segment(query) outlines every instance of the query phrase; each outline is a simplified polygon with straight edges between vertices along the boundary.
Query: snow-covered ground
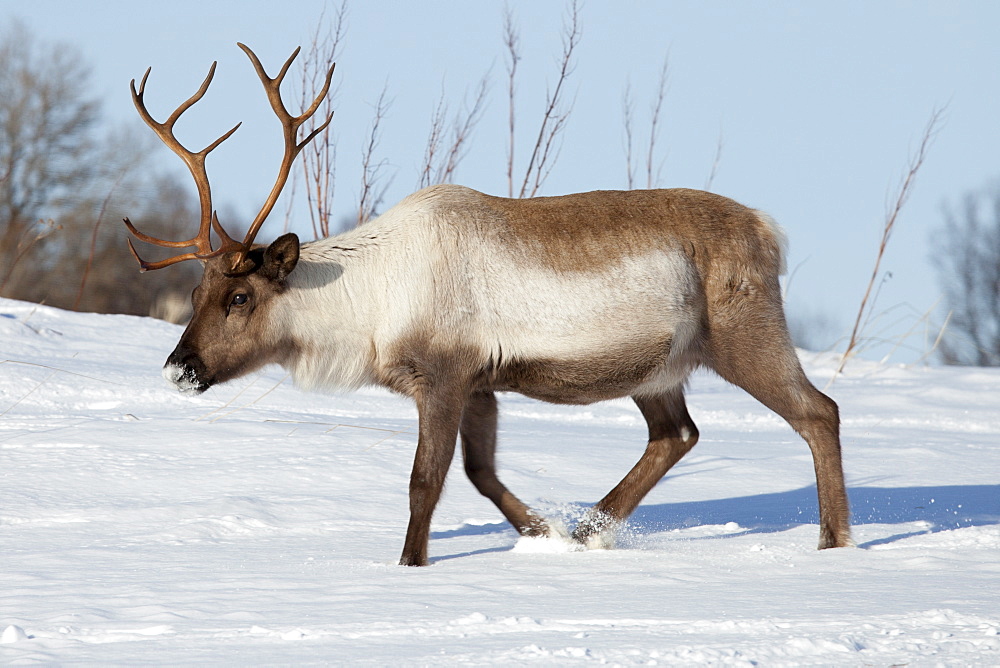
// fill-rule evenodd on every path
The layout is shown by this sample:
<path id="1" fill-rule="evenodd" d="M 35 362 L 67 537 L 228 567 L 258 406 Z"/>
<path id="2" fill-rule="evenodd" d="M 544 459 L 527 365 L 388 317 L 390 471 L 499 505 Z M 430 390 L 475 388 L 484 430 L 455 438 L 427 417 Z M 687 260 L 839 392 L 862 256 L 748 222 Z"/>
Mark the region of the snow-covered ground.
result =
<path id="1" fill-rule="evenodd" d="M 556 542 L 520 540 L 494 507 L 475 492 L 456 465 L 433 525 L 430 568 L 396 567 L 407 518 L 407 481 L 415 440 L 415 409 L 406 401 L 374 389 L 343 396 L 304 395 L 275 371 L 217 388 L 197 398 L 182 397 L 160 378 L 160 368 L 181 330 L 153 319 L 73 313 L 0 299 L 0 663 L 107 664 L 483 665 L 603 663 L 625 665 L 1000 665 L 1000 370 L 886 367 L 858 361 L 827 391 L 841 404 L 845 456 L 858 549 L 815 551 L 818 529 L 812 465 L 807 447 L 782 421 L 740 391 L 706 374 L 693 378 L 688 403 L 703 437 L 698 445 L 645 500 L 611 551 L 568 552 Z M 568 525 L 619 480 L 644 450 L 645 426 L 630 401 L 562 408 L 507 395 L 502 400 L 500 467 L 504 481 L 524 500 Z M 833 358 L 804 354 L 808 373 L 821 388 L 831 378 Z"/>

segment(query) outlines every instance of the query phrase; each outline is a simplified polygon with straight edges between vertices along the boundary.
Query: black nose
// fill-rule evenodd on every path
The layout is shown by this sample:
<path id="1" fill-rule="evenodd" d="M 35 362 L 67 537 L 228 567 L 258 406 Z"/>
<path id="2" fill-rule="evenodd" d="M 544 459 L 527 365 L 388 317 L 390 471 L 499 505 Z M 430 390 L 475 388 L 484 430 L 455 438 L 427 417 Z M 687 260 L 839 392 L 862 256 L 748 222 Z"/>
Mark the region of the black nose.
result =
<path id="1" fill-rule="evenodd" d="M 163 377 L 180 391 L 198 394 L 208 389 L 212 384 L 207 377 L 205 365 L 194 351 L 178 346 L 168 358 L 163 368 Z"/>

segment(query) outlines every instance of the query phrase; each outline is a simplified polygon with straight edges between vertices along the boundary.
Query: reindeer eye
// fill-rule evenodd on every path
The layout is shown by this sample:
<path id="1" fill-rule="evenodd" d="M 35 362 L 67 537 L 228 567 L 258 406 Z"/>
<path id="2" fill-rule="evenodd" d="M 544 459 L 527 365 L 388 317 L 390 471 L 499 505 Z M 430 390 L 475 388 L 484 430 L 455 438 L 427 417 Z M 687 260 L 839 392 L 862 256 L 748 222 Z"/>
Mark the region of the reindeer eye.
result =
<path id="1" fill-rule="evenodd" d="M 232 298 L 231 305 L 234 306 L 240 306 L 245 305 L 248 301 L 248 295 L 244 293 L 238 293 Z"/>

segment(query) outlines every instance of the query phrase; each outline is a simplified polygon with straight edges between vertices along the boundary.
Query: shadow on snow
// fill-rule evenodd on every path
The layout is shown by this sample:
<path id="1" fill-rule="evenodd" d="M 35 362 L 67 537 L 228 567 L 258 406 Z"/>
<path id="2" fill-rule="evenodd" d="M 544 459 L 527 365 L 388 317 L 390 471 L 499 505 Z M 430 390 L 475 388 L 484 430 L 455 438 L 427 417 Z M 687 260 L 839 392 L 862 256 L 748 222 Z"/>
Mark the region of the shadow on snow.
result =
<path id="1" fill-rule="evenodd" d="M 858 545 L 863 548 L 893 542 L 918 533 L 931 533 L 973 526 L 1000 524 L 1000 485 L 901 487 L 900 488 L 856 487 L 847 489 L 851 505 L 853 525 L 926 523 L 926 528 Z M 768 533 L 784 531 L 805 524 L 818 524 L 818 505 L 815 485 L 785 492 L 705 501 L 672 503 L 640 506 L 630 519 L 630 527 L 641 532 L 655 532 L 707 525 L 719 525 L 735 522 L 745 529 L 745 533 Z"/>
<path id="2" fill-rule="evenodd" d="M 855 487 L 849 489 L 853 525 L 926 523 L 926 528 L 864 543 L 861 548 L 890 543 L 918 534 L 931 533 L 967 527 L 1000 524 L 1000 485 L 941 486 L 888 488 L 874 487 Z M 817 496 L 815 485 L 785 492 L 701 501 L 669 503 L 640 506 L 627 522 L 632 534 L 646 534 L 709 525 L 724 525 L 733 521 L 745 530 L 740 533 L 771 533 L 784 531 L 806 524 L 818 524 Z M 512 530 L 507 522 L 481 525 L 467 525 L 451 530 L 432 532 L 432 538 L 437 539 L 502 533 Z M 574 510 L 581 513 L 590 504 L 575 504 Z M 507 548 L 489 548 L 486 552 L 501 551 Z M 727 536 L 709 536 L 703 538 L 723 538 Z"/>

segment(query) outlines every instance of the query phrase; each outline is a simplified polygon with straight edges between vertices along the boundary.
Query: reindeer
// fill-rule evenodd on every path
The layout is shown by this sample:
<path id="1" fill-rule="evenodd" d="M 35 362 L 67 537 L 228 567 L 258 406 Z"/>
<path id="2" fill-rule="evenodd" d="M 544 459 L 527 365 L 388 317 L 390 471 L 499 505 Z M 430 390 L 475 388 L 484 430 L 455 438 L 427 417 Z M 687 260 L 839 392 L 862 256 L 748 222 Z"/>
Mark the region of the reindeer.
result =
<path id="1" fill-rule="evenodd" d="M 816 389 L 803 373 L 786 327 L 778 279 L 784 268 L 782 231 L 769 216 L 719 195 L 688 189 L 589 192 L 556 197 L 506 199 L 449 184 L 417 191 L 379 217 L 343 234 L 304 244 L 291 232 L 265 246 L 254 244 L 255 235 L 276 202 L 297 154 L 333 117 L 298 142 L 298 128 L 314 114 L 329 89 L 333 66 L 313 104 L 296 118 L 287 112 L 278 90 L 298 48 L 271 79 L 254 53 L 242 44 L 283 127 L 285 147 L 277 181 L 241 243 L 223 230 L 212 207 L 205 157 L 237 129 L 238 125 L 198 153 L 187 150 L 173 135 L 175 120 L 204 95 L 214 75 L 215 63 L 199 90 L 162 123 L 153 120 L 142 101 L 148 69 L 132 99 L 141 117 L 187 165 L 197 184 L 202 211 L 198 235 L 186 241 L 164 241 L 141 233 L 126 219 L 128 230 L 139 240 L 174 249 L 194 249 L 154 263 L 141 259 L 129 239 L 129 247 L 144 272 L 194 258 L 203 262 L 204 274 L 193 294 L 194 315 L 164 366 L 163 376 L 181 391 L 195 394 L 273 363 L 287 368 L 298 387 L 318 390 L 379 385 L 411 398 L 418 408 L 419 434 L 409 487 L 410 515 L 400 565 L 426 566 L 431 518 L 459 439 L 467 475 L 477 490 L 492 501 L 521 536 L 551 535 L 554 529 L 499 482 L 496 471 L 497 392 L 515 392 L 548 402 L 577 405 L 630 396 L 648 423 L 648 446 L 634 467 L 575 527 L 570 538 L 586 546 L 602 546 L 651 489 L 697 442 L 699 433 L 685 405 L 684 382 L 696 367 L 708 367 L 785 419 L 807 442 L 814 460 L 820 515 L 820 549 L 851 545 L 836 403 Z M 222 241 L 213 250 L 212 229 Z"/>

